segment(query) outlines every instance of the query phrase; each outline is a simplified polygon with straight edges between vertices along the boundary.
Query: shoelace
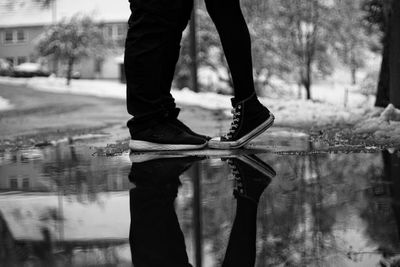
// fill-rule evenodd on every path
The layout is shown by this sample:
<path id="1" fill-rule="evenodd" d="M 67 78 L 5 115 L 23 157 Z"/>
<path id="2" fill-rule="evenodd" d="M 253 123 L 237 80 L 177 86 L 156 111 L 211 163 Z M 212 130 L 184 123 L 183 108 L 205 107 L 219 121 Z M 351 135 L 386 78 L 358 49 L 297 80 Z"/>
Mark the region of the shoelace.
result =
<path id="1" fill-rule="evenodd" d="M 240 118 L 241 112 L 241 105 L 236 106 L 238 107 L 232 109 L 231 112 L 231 113 L 233 116 L 233 120 L 231 123 L 231 125 L 229 131 L 224 137 L 224 139 L 228 139 L 228 140 L 232 138 L 236 130 L 239 125 Z"/>
<path id="2" fill-rule="evenodd" d="M 242 181 L 241 177 L 240 179 L 240 174 L 235 164 L 234 164 L 232 159 L 228 159 L 227 161 L 232 173 L 234 177 L 235 183 L 235 189 L 238 193 L 242 194 L 246 193 L 244 191 L 244 187 Z"/>

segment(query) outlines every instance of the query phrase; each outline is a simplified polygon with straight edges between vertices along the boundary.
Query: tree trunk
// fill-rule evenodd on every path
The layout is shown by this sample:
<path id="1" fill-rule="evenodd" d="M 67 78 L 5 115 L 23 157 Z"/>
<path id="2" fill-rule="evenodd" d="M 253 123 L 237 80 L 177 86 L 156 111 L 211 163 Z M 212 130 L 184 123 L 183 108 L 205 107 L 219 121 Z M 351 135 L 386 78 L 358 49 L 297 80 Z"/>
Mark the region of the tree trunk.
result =
<path id="1" fill-rule="evenodd" d="M 391 29 L 390 40 L 390 49 L 389 66 L 390 70 L 389 72 L 390 78 L 389 82 L 390 86 L 389 98 L 391 103 L 397 108 L 400 108 L 400 1 L 396 0 L 397 1 L 392 1 Z"/>
<path id="2" fill-rule="evenodd" d="M 57 56 L 53 56 L 52 61 L 52 71 L 57 77 L 58 75 L 58 58 Z"/>
<path id="3" fill-rule="evenodd" d="M 357 83 L 357 65 L 354 53 L 354 49 L 353 47 L 351 54 L 351 60 L 350 64 L 351 68 L 351 75 L 352 85 L 356 85 Z"/>
<path id="4" fill-rule="evenodd" d="M 310 82 L 305 82 L 304 85 L 307 95 L 306 93 L 307 100 L 311 100 L 312 99 L 311 94 L 311 86 Z"/>
<path id="5" fill-rule="evenodd" d="M 375 106 L 380 107 L 385 107 L 390 103 L 389 96 L 389 82 L 390 78 L 389 71 L 389 33 L 387 32 L 385 37 L 383 41 L 384 42 L 383 47 L 383 52 L 380 72 L 379 77 L 377 92 Z"/>
<path id="6" fill-rule="evenodd" d="M 312 80 L 311 76 L 312 74 L 311 59 L 310 58 L 307 62 L 306 75 L 304 85 L 306 90 L 307 96 L 307 100 L 311 100 L 312 99 L 311 92 L 311 88 Z"/>
<path id="7" fill-rule="evenodd" d="M 351 69 L 351 73 L 352 85 L 356 85 L 357 83 L 357 78 L 356 76 L 357 70 L 355 66 L 352 66 Z"/>
<path id="8" fill-rule="evenodd" d="M 73 70 L 74 60 L 74 58 L 72 57 L 68 59 L 68 63 L 67 76 L 67 86 L 69 86 L 71 82 Z"/>

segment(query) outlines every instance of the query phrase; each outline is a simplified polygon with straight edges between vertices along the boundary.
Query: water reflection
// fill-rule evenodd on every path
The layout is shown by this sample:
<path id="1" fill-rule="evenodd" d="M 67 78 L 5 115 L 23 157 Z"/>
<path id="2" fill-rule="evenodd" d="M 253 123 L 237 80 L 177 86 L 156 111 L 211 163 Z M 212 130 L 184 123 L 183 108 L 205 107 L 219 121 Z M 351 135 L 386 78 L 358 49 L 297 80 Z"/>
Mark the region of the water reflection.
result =
<path id="1" fill-rule="evenodd" d="M 129 179 L 136 187 L 130 191 L 130 201 L 131 223 L 129 240 L 131 245 L 132 261 L 135 266 L 186 266 L 190 266 L 185 241 L 176 213 L 174 204 L 178 193 L 178 188 L 182 185 L 179 176 L 195 162 L 201 159 L 197 157 L 176 157 L 172 158 L 164 158 L 132 163 Z M 260 196 L 269 184 L 275 172 L 270 166 L 254 155 L 244 155 L 225 159 L 231 168 L 235 183 L 233 191 L 236 201 L 236 213 L 222 266 L 254 266 L 256 254 L 256 230 L 257 208 Z M 196 255 L 196 266 L 201 266 L 202 255 Z M 196 252 L 203 251 L 197 247 Z M 198 241 L 194 244 L 202 246 Z"/>
<path id="2" fill-rule="evenodd" d="M 169 205 L 153 218 L 169 216 L 180 224 L 168 226 L 182 231 L 178 234 L 168 231 L 182 244 L 179 250 L 173 252 L 184 256 L 193 266 L 214 267 L 221 266 L 229 255 L 255 255 L 255 266 L 398 266 L 397 260 L 400 254 L 400 186 L 399 153 L 320 153 L 282 154 L 266 153 L 257 155 L 263 162 L 267 162 L 278 172 L 259 198 L 255 238 L 243 240 L 256 246 L 248 245 L 238 253 L 228 253 L 238 247 L 229 244 L 235 240 L 231 235 L 242 213 L 237 197 L 241 187 L 233 173 L 242 172 L 248 161 L 266 166 L 250 155 L 223 161 L 219 157 L 204 158 L 163 159 L 169 163 L 159 164 L 165 179 L 157 179 L 156 168 L 149 165 L 145 170 L 149 179 L 142 179 L 132 192 L 146 186 L 146 190 L 153 191 L 154 187 L 159 188 L 158 194 L 169 199 Z M 85 146 L 65 146 L 0 153 L 0 266 L 132 266 L 129 238 L 130 220 L 130 190 L 134 186 L 127 178 L 133 165 L 148 164 L 143 161 L 132 164 L 127 153 L 117 157 L 104 157 L 92 156 L 93 152 Z M 137 179 L 140 172 L 132 171 L 132 180 Z M 152 250 L 161 249 L 154 241 L 151 245 Z M 250 202 L 252 194 L 257 192 L 253 190 L 247 190 Z M 241 229 L 240 234 L 250 235 Z M 251 223 L 240 219 L 241 223 Z"/>
<path id="3" fill-rule="evenodd" d="M 130 257 L 124 256 L 124 251 L 129 252 L 128 234 L 129 230 L 129 205 L 127 201 L 129 196 L 127 192 L 132 186 L 126 178 L 130 168 L 130 161 L 125 157 L 106 158 L 92 157 L 91 152 L 87 147 L 58 146 L 54 148 L 32 149 L 9 153 L 0 154 L 0 266 L 81 266 L 123 263 L 130 261 Z M 112 225 L 121 225 L 117 229 Z"/>

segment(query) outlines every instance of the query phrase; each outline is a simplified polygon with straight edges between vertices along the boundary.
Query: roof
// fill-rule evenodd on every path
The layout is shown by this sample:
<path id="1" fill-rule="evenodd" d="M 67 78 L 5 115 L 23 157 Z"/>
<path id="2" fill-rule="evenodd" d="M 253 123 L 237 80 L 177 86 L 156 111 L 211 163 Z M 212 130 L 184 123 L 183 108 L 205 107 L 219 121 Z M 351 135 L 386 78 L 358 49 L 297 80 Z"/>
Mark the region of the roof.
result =
<path id="1" fill-rule="evenodd" d="M 59 21 L 65 18 L 69 18 L 77 14 L 90 14 L 96 21 L 111 22 L 124 22 L 128 20 L 130 13 L 129 4 L 128 0 L 56 0 L 55 17 L 57 21 Z M 52 7 L 44 8 L 40 5 L 32 0 L 0 0 L 0 28 L 8 27 L 31 26 L 48 25 L 53 22 L 53 11 Z"/>

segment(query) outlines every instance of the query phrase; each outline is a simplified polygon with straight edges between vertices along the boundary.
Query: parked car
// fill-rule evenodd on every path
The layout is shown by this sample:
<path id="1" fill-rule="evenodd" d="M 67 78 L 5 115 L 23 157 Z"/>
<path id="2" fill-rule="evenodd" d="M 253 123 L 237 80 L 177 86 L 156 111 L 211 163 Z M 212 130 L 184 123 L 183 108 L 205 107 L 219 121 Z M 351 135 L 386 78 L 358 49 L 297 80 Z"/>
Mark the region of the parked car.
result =
<path id="1" fill-rule="evenodd" d="M 71 78 L 74 79 L 80 79 L 81 77 L 81 73 L 78 71 L 74 71 L 72 74 Z"/>
<path id="2" fill-rule="evenodd" d="M 23 63 L 19 65 L 15 67 L 14 66 L 13 75 L 15 77 L 30 77 L 39 76 L 46 77 L 50 76 L 50 72 L 40 64 L 36 63 Z"/>
<path id="3" fill-rule="evenodd" d="M 0 76 L 11 76 L 13 71 L 13 70 L 12 66 L 10 62 L 2 58 L 0 58 Z"/>

